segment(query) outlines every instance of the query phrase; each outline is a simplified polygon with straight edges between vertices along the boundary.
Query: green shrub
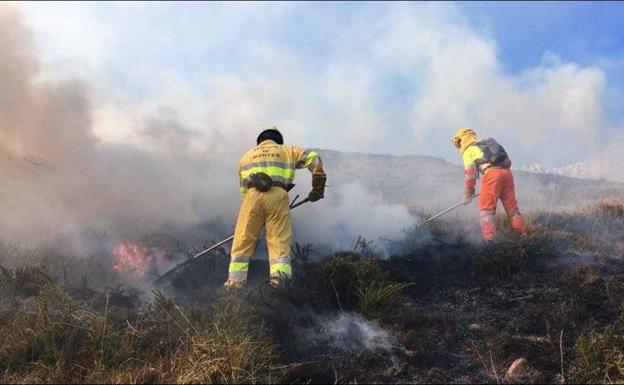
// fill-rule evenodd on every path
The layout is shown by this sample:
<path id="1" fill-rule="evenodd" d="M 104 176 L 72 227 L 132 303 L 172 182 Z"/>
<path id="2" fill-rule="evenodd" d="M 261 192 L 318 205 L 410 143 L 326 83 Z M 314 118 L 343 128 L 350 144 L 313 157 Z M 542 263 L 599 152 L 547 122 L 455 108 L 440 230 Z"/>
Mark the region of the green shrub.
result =
<path id="1" fill-rule="evenodd" d="M 317 274 L 323 276 L 323 285 L 328 296 L 334 297 L 337 304 L 342 310 L 356 310 L 368 318 L 389 317 L 391 309 L 397 307 L 401 300 L 401 293 L 411 283 L 400 283 L 392 280 L 389 273 L 383 270 L 375 259 L 369 257 L 353 260 L 337 255 L 329 257 L 319 265 Z"/>
<path id="2" fill-rule="evenodd" d="M 577 339 L 575 346 L 575 358 L 569 371 L 569 380 L 574 383 L 620 383 L 624 382 L 624 336 L 621 321 L 610 325 L 599 331 L 593 330 Z"/>

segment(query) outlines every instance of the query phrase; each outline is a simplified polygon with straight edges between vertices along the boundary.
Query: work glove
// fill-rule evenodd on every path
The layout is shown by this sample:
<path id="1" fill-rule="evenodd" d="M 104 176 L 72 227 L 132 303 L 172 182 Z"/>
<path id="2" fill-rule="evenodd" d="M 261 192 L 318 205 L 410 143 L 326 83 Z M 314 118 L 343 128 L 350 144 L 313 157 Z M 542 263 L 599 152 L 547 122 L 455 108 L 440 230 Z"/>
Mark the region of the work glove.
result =
<path id="1" fill-rule="evenodd" d="M 471 203 L 475 192 L 474 189 L 468 189 L 464 191 L 463 199 L 462 201 L 463 205 L 467 205 Z"/>
<path id="2" fill-rule="evenodd" d="M 324 198 L 324 190 L 326 182 L 326 175 L 322 174 L 312 174 L 312 189 L 309 194 L 308 198 L 311 202 L 315 202 L 319 200 Z"/>
<path id="3" fill-rule="evenodd" d="M 324 191 L 322 190 L 317 189 L 313 189 L 309 192 L 308 197 L 309 201 L 314 202 L 324 198 Z"/>
<path id="4" fill-rule="evenodd" d="M 323 193 L 326 183 L 327 178 L 326 175 L 322 174 L 313 174 L 312 177 L 312 189 L 315 190 L 321 191 L 321 195 Z"/>

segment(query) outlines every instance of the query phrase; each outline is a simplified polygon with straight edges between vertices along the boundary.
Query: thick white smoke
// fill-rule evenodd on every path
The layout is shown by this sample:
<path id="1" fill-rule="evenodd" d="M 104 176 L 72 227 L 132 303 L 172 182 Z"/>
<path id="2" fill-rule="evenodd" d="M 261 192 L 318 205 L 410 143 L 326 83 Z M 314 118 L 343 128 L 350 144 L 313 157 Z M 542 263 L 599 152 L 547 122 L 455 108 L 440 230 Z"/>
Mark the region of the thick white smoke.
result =
<path id="1" fill-rule="evenodd" d="M 260 126 L 276 123 L 287 130 L 290 142 L 337 150 L 403 154 L 417 153 L 457 159 L 448 137 L 460 126 L 471 126 L 485 136 L 493 136 L 506 145 L 517 165 L 539 162 L 546 168 L 583 160 L 601 151 L 612 136 L 617 123 L 607 120 L 604 106 L 614 102 L 605 71 L 597 65 L 583 65 L 559 57 L 556 52 L 545 52 L 541 62 L 522 71 L 510 74 L 499 57 L 499 42 L 462 13 L 458 6 L 448 3 L 397 3 L 393 4 L 365 4 L 344 9 L 330 5 L 272 5 L 266 6 L 210 4 L 179 7 L 131 5 L 107 8 L 107 13 L 95 7 L 25 5 L 30 25 L 37 31 L 49 61 L 57 64 L 56 76 L 71 76 L 70 71 L 79 73 L 97 85 L 97 132 L 106 140 L 129 140 L 142 145 L 143 140 L 132 127 L 133 118 L 164 105 L 174 109 L 184 124 L 234 141 L 225 143 L 243 151 L 240 138 L 252 135 Z M 287 44 L 300 36 L 311 36 L 300 44 Z M 64 12 L 66 17 L 49 17 Z"/>
<path id="2" fill-rule="evenodd" d="M 244 12 L 233 8 L 220 16 L 237 19 L 237 28 L 245 29 L 247 19 L 257 21 L 265 33 L 252 35 L 242 48 L 219 34 L 220 44 L 203 48 L 206 57 L 218 57 L 220 46 L 235 51 L 237 66 L 190 77 L 178 68 L 156 62 L 125 62 L 123 57 L 138 59 L 152 37 L 144 19 L 139 22 L 144 34 L 132 26 L 143 6 L 120 8 L 118 31 L 85 7 L 79 7 L 88 21 L 68 14 L 69 21 L 61 28 L 49 17 L 50 7 L 38 12 L 30 5 L 22 15 L 11 5 L 0 5 L 0 152 L 0 170 L 7 182 L 0 186 L 1 230 L 4 238 L 33 242 L 90 228 L 107 231 L 119 238 L 140 239 L 153 232 L 174 234 L 193 227 L 196 239 L 211 240 L 232 230 L 240 197 L 236 177 L 236 159 L 251 146 L 260 127 L 276 124 L 284 129 L 288 143 L 358 151 L 435 154 L 457 161 L 458 156 L 447 140 L 459 125 L 470 124 L 484 134 L 498 137 L 518 164 L 535 155 L 561 162 L 570 154 L 588 154 L 605 126 L 600 101 L 605 85 L 604 73 L 597 67 L 582 67 L 548 54 L 541 65 L 517 75 L 507 75 L 496 56 L 496 42 L 480 33 L 451 5 L 425 4 L 399 4 L 380 8 L 362 7 L 360 17 L 349 20 L 326 48 L 324 59 L 311 63 L 297 48 L 272 41 L 270 32 L 277 22 L 297 12 L 296 7 Z M 401 237 L 402 231 L 418 220 L 396 201 L 392 205 L 360 185 L 330 173 L 326 200 L 294 212 L 296 240 L 349 250 L 360 235 L 378 245 Z M 45 44 L 55 44 L 45 36 L 54 36 L 61 48 L 76 55 L 65 68 L 41 63 L 37 44 L 23 20 L 29 20 Z M 440 208 L 453 203 L 462 180 L 460 170 L 456 186 L 413 186 L 428 196 L 417 203 L 424 206 L 437 198 Z M 87 54 L 72 50 L 71 38 L 86 41 L 101 41 Z M 226 230 L 197 232 L 198 225 L 216 219 Z M 402 170 L 392 170 L 400 176 L 396 183 L 402 191 L 414 181 L 400 179 Z M 307 193 L 308 176 L 297 180 L 302 193 Z M 270 22 L 263 22 L 256 12 L 268 12 Z M 78 71 L 83 56 L 89 56 L 84 71 Z M 81 22 L 91 25 L 76 37 Z M 157 31 L 166 42 L 171 30 Z M 399 91 L 401 100 L 383 97 Z M 439 198 L 441 190 L 450 190 L 448 198 Z M 103 36 L 92 31 L 110 28 Z M 146 57 L 159 58 L 150 51 Z"/>
<path id="3" fill-rule="evenodd" d="M 405 231 L 412 227 L 419 219 L 409 213 L 405 205 L 387 203 L 382 195 L 373 193 L 357 183 L 346 181 L 336 181 L 333 187 L 328 187 L 326 191 L 326 199 L 314 205 L 303 206 L 293 212 L 294 224 L 298 237 L 314 244 L 330 248 L 334 250 L 348 250 L 352 249 L 360 236 L 369 241 L 374 241 L 370 248 L 382 252 L 386 251 L 386 242 L 401 240 L 405 235 Z"/>
<path id="4" fill-rule="evenodd" d="M 69 234 L 91 228 L 102 229 L 128 237 L 137 237 L 167 224 L 175 226 L 195 224 L 212 217 L 232 216 L 235 211 L 236 199 L 224 199 L 237 189 L 237 181 L 229 176 L 234 174 L 235 165 L 200 153 L 191 147 L 197 133 L 178 122 L 174 114 L 164 112 L 158 115 L 138 118 L 137 128 L 145 145 L 140 149 L 133 145 L 104 143 L 94 134 L 92 93 L 87 83 L 73 80 L 60 81 L 37 81 L 39 62 L 34 54 L 31 33 L 23 26 L 21 16 L 9 6 L 3 5 L 0 9 L 0 152 L 0 170 L 4 179 L 0 192 L 3 215 L 0 221 L 0 230 L 4 238 L 28 243 L 50 238 L 61 233 Z"/>
<path id="5" fill-rule="evenodd" d="M 209 131 L 182 122 L 176 110 L 164 108 L 126 119 L 132 123 L 134 139 L 130 143 L 102 141 L 96 133 L 93 92 L 88 83 L 72 80 L 37 81 L 39 63 L 33 48 L 32 37 L 18 13 L 4 5 L 0 10 L 0 38 L 4 49 L 0 54 L 0 86 L 2 90 L 0 126 L 0 149 L 5 156 L 0 160 L 0 169 L 8 182 L 0 187 L 1 205 L 4 213 L 0 225 L 3 237 L 30 245 L 64 236 L 80 240 L 82 234 L 89 229 L 107 232 L 112 240 L 143 241 L 148 234 L 178 235 L 192 244 L 217 239 L 232 230 L 240 197 L 237 184 L 236 163 L 242 152 L 253 145 L 258 125 L 252 121 L 267 106 L 238 99 L 239 92 L 229 93 L 233 84 L 223 84 L 222 92 L 207 102 L 206 109 L 215 112 Z M 380 246 L 387 240 L 399 240 L 402 236 L 402 230 L 411 226 L 416 219 L 402 205 L 385 203 L 380 195 L 374 195 L 361 186 L 331 176 L 326 200 L 314 205 L 303 206 L 295 215 L 295 228 L 297 239 L 331 249 L 350 249 L 360 235 Z M 233 126 L 221 120 L 216 112 L 227 108 L 240 119 L 248 121 L 242 130 L 240 120 Z M 306 194 L 309 188 L 309 174 L 303 169 L 298 176 L 301 193 Z M 200 225 L 215 220 L 221 224 L 219 229 L 212 225 L 199 232 Z M 108 121 L 120 121 L 109 116 Z"/>

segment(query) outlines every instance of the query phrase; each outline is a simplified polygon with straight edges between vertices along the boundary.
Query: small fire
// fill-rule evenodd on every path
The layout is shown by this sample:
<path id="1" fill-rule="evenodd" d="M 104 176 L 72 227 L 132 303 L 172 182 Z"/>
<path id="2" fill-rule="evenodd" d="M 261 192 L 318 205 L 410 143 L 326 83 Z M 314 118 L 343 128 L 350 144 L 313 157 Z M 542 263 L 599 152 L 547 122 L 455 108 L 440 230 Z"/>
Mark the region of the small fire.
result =
<path id="1" fill-rule="evenodd" d="M 132 272 L 142 277 L 145 274 L 158 271 L 158 267 L 164 262 L 166 252 L 156 247 L 147 247 L 128 242 L 120 243 L 115 249 L 113 253 L 116 258 L 114 269 L 120 272 Z"/>

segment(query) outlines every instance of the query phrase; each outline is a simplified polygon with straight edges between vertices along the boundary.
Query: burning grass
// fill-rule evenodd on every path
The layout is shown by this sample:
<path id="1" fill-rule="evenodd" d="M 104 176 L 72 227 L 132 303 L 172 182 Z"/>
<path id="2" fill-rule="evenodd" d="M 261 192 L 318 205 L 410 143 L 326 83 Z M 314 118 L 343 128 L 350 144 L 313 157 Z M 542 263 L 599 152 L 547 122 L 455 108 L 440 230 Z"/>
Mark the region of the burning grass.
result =
<path id="1" fill-rule="evenodd" d="M 574 213 L 534 214 L 531 236 L 518 239 L 510 234 L 494 246 L 480 246 L 464 240 L 459 233 L 439 224 L 432 227 L 431 241 L 412 245 L 409 253 L 384 260 L 353 252 L 333 253 L 317 263 L 309 260 L 310 246 L 295 245 L 295 279 L 277 290 L 258 280 L 247 288 L 226 292 L 219 288 L 226 274 L 227 260 L 225 254 L 202 260 L 174 279 L 167 295 L 155 290 L 147 300 L 136 290 L 119 284 L 97 289 L 93 279 L 54 265 L 49 257 L 30 251 L 29 264 L 0 270 L 0 382 L 61 382 L 166 383 L 387 382 L 623 382 L 623 327 L 624 263 L 611 241 L 622 242 L 622 231 L 617 235 L 606 230 L 622 230 L 623 205 L 603 204 Z M 520 357 L 527 361 L 524 371 L 512 379 L 504 378 L 508 367 Z M 0 256 L 5 262 L 21 252 L 5 245 Z M 74 258 L 58 261 L 70 267 Z M 131 255 L 151 255 L 147 249 Z M 115 274 L 113 262 L 105 274 Z"/>

